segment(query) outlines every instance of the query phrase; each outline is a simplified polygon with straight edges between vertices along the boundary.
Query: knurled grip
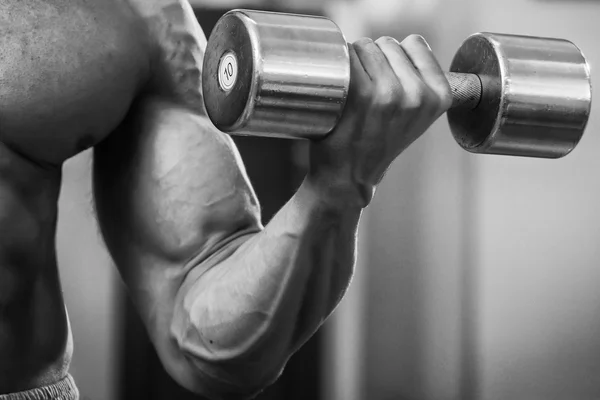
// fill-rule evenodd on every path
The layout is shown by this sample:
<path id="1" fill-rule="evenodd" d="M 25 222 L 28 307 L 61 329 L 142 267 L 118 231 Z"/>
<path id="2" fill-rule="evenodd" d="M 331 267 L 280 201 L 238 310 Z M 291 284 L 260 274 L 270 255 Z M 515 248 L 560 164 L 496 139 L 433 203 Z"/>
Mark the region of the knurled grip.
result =
<path id="1" fill-rule="evenodd" d="M 474 109 L 479 105 L 482 95 L 482 84 L 478 75 L 461 73 L 447 72 L 445 75 L 450 85 L 453 98 L 453 100 L 451 108 Z"/>

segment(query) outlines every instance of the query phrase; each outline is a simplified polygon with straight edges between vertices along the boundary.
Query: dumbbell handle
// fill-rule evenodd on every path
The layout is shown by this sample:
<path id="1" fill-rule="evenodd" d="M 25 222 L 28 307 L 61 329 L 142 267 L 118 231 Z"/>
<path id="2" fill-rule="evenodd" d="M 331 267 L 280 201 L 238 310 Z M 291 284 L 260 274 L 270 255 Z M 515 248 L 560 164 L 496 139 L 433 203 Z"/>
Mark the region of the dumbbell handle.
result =
<path id="1" fill-rule="evenodd" d="M 450 109 L 462 109 L 473 110 L 479 105 L 483 92 L 483 88 L 481 80 L 478 75 L 466 73 L 445 72 L 446 79 L 448 80 L 451 90 L 453 100 Z"/>
<path id="2" fill-rule="evenodd" d="M 483 91 L 481 79 L 475 74 L 470 74 L 450 72 L 446 72 L 445 74 L 451 89 L 453 100 L 451 108 L 455 109 L 459 108 L 472 110 L 476 108 L 480 103 Z"/>
<path id="3" fill-rule="evenodd" d="M 451 109 L 464 109 L 471 110 L 477 108 L 481 100 L 483 92 L 482 82 L 478 75 L 465 73 L 446 72 L 445 74 L 450 86 L 453 100 L 452 101 Z"/>

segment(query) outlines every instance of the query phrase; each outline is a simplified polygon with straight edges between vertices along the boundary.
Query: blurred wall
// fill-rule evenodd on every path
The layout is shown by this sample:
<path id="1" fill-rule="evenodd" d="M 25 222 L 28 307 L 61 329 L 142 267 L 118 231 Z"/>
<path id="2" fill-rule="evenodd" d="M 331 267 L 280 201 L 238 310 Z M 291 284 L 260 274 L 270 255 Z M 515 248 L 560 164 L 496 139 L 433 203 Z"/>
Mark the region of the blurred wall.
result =
<path id="1" fill-rule="evenodd" d="M 600 168 L 598 126 L 596 102 L 585 138 L 572 154 L 561 160 L 539 160 L 492 156 L 475 156 L 458 149 L 443 117 L 393 165 L 368 211 L 368 227 L 363 230 L 369 254 L 359 267 L 365 270 L 365 310 L 360 316 L 365 322 L 364 398 L 380 400 L 396 399 L 600 399 L 600 210 L 600 179 L 595 175 Z M 431 3 L 432 7 L 415 10 L 409 6 L 418 1 L 394 2 L 381 0 L 373 3 L 355 1 L 356 15 L 371 16 L 369 36 L 392 35 L 401 39 L 409 33 L 423 33 L 446 69 L 456 49 L 468 34 L 481 31 L 564 37 L 576 42 L 585 52 L 593 68 L 600 60 L 600 47 L 596 43 L 600 5 L 593 2 L 517 0 L 459 0 Z M 361 5 L 368 4 L 369 11 L 364 14 Z"/>
<path id="2" fill-rule="evenodd" d="M 74 354 L 71 366 L 71 373 L 74 377 L 80 390 L 81 400 L 111 400 L 116 398 L 117 358 L 118 351 L 116 310 L 121 289 L 116 271 L 101 241 L 94 216 L 91 186 L 91 152 L 87 151 L 68 161 L 63 168 L 63 182 L 59 205 L 59 216 L 57 240 L 58 261 L 66 304 L 74 337 Z"/>
<path id="3" fill-rule="evenodd" d="M 476 244 L 474 249 L 478 271 L 477 344 L 481 376 L 479 391 L 482 399 L 567 399 L 571 400 L 600 398 L 600 208 L 600 136 L 599 103 L 595 101 L 586 133 L 578 148 L 564 159 L 551 161 L 498 157 L 475 157 L 476 185 L 475 202 L 478 206 L 475 230 Z M 592 78 L 596 77 L 600 63 L 599 26 L 600 6 L 598 2 L 567 1 L 479 0 L 472 10 L 474 29 L 566 38 L 577 44 L 585 53 L 592 67 Z"/>

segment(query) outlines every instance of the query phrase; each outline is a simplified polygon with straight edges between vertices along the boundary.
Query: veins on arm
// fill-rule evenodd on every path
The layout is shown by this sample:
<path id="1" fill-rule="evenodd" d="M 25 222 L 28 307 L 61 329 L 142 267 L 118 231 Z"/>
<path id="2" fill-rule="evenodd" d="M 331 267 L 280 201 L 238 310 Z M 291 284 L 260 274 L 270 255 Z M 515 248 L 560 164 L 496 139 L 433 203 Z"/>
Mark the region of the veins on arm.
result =
<path id="1" fill-rule="evenodd" d="M 155 320 L 154 314 L 172 306 L 177 290 L 190 269 L 239 236 L 261 230 L 259 205 L 242 166 L 239 154 L 228 136 L 215 130 L 205 116 L 192 113 L 185 107 L 163 98 L 154 96 L 141 99 L 136 103 L 121 128 L 95 149 L 94 180 L 96 204 L 103 236 L 126 282 L 134 291 L 133 296 L 157 303 L 156 308 L 141 307 L 147 321 Z M 167 309 L 164 315 L 169 316 L 172 311 Z"/>
<path id="2" fill-rule="evenodd" d="M 216 130 L 204 113 L 201 85 L 202 52 L 205 42 L 189 4 L 177 1 L 158 1 L 171 7 L 155 8 L 148 13 L 158 33 L 159 52 L 156 59 L 155 85 L 148 88 L 146 95 L 137 100 L 121 127 L 95 150 L 94 173 L 94 192 L 102 235 L 138 309 L 165 369 L 182 385 L 195 392 L 223 397 L 227 394 L 256 392 L 277 377 L 287 359 L 314 332 L 337 303 L 349 283 L 353 266 L 356 229 L 361 210 L 333 210 L 311 185 L 305 185 L 265 228 L 260 224 L 260 208 L 231 137 Z M 254 368 L 258 359 L 262 368 Z"/>
<path id="3" fill-rule="evenodd" d="M 204 106 L 201 88 L 201 74 L 206 38 L 204 33 L 197 22 L 194 12 L 187 0 L 161 0 L 150 2 L 142 0 L 130 0 L 131 4 L 146 21 L 154 41 L 155 50 L 153 68 L 153 79 L 149 86 L 149 92 L 172 98 L 176 101 L 191 108 L 196 112 L 204 112 Z"/>
<path id="4" fill-rule="evenodd" d="M 305 184 L 264 228 L 260 223 L 260 208 L 231 138 L 213 128 L 206 116 L 191 113 L 186 107 L 160 98 L 151 97 L 140 100 L 120 130 L 95 149 L 94 188 L 100 226 L 107 245 L 137 307 L 165 368 L 181 384 L 197 393 L 250 393 L 260 389 L 277 377 L 286 361 L 316 330 L 338 302 L 348 285 L 353 269 L 356 231 L 360 210 L 336 211 L 321 200 L 316 190 Z M 262 368 L 253 368 L 258 359 Z"/>

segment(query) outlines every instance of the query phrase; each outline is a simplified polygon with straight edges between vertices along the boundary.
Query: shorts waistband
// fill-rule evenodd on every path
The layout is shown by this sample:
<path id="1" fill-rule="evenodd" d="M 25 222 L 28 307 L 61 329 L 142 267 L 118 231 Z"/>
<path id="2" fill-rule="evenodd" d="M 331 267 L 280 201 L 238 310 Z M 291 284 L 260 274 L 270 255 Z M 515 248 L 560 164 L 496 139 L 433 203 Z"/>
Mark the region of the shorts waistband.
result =
<path id="1" fill-rule="evenodd" d="M 25 391 L 8 394 L 0 395 L 0 400 L 79 400 L 79 392 L 75 383 L 71 375 L 68 375 L 60 381 L 54 384 L 46 386 Z"/>

